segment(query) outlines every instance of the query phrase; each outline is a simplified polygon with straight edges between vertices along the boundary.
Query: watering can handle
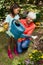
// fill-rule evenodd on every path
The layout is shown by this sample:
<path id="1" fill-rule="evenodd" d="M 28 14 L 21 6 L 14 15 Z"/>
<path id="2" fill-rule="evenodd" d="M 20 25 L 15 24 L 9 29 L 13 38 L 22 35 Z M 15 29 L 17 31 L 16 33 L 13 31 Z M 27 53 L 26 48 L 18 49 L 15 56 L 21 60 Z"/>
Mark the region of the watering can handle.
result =
<path id="1" fill-rule="evenodd" d="M 19 21 L 17 23 L 19 23 L 20 25 L 25 30 L 24 26 Z M 18 20 L 14 19 L 12 20 L 12 24 L 13 24 L 13 21 L 14 23 Z M 15 22 L 14 21 L 15 21 Z"/>
<path id="2" fill-rule="evenodd" d="M 16 22 L 16 19 L 13 19 L 12 21 L 12 25 L 15 20 Z"/>
<path id="3" fill-rule="evenodd" d="M 16 21 L 14 22 L 20 23 L 18 20 L 14 19 L 12 21 L 12 25 L 14 21 Z M 17 21 L 18 21 L 19 22 L 17 22 Z"/>

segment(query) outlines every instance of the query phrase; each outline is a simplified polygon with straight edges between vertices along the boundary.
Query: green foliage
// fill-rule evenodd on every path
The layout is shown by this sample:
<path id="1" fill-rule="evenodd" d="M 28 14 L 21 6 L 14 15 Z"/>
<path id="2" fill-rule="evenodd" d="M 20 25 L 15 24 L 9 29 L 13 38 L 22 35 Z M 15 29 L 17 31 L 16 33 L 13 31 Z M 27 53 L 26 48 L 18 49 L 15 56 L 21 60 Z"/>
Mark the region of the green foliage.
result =
<path id="1" fill-rule="evenodd" d="M 15 60 L 15 57 L 12 63 L 12 65 L 40 65 L 38 64 L 42 65 L 43 63 L 42 64 L 43 57 L 43 53 L 40 51 L 36 50 L 32 50 L 32 52 L 28 54 L 28 59 L 24 59 L 23 57 L 18 59 L 16 58 Z M 41 62 L 41 63 L 40 64 L 40 62 Z"/>
<path id="2" fill-rule="evenodd" d="M 22 15 L 23 11 L 27 10 L 28 11 L 32 11 L 30 10 L 34 11 L 33 10 L 36 12 L 40 12 L 41 16 L 41 20 L 43 20 L 43 6 L 39 7 L 38 5 L 38 7 L 35 5 L 30 4 L 25 4 L 26 2 L 28 1 L 26 0 L 17 0 L 19 1 L 15 0 L 0 0 L 0 20 L 5 19 L 6 16 L 9 12 L 10 5 L 14 3 L 15 2 L 19 3 L 22 8 L 21 11 L 20 15 L 21 13 Z M 35 0 L 30 0 L 30 2 L 33 2 Z M 24 2 L 24 5 L 21 4 L 23 4 Z M 25 15 L 24 14 L 24 16 L 25 16 Z"/>
<path id="3" fill-rule="evenodd" d="M 41 60 L 42 62 L 43 58 L 43 53 L 42 52 L 37 50 L 33 50 L 31 54 L 29 54 L 29 57 L 31 61 L 34 61 L 35 65 L 37 64 L 37 62 L 41 63 L 39 61 Z"/>
<path id="4" fill-rule="evenodd" d="M 13 3 L 15 2 L 12 0 L 13 1 L 9 0 L 0 0 L 0 20 L 6 18 L 4 17 L 8 14 L 9 10 L 9 6 Z"/>

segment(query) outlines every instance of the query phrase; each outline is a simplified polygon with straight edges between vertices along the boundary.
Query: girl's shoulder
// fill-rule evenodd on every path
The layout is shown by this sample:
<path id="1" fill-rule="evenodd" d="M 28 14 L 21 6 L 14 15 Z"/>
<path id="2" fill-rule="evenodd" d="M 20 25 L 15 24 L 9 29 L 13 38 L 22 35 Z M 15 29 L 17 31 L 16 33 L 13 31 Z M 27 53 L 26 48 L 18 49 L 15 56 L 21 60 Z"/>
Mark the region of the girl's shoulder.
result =
<path id="1" fill-rule="evenodd" d="M 11 14 L 8 14 L 7 17 L 12 18 L 19 19 L 20 17 L 18 14 L 13 17 Z"/>
<path id="2" fill-rule="evenodd" d="M 9 13 L 6 17 L 5 22 L 9 22 L 13 19 L 12 18 Z"/>
<path id="3" fill-rule="evenodd" d="M 20 17 L 18 14 L 13 17 L 11 16 L 13 15 L 9 14 L 5 17 L 9 19 L 14 19 L 18 20 Z"/>
<path id="4" fill-rule="evenodd" d="M 11 17 L 9 13 L 6 17 L 7 18 L 9 19 Z"/>
<path id="5" fill-rule="evenodd" d="M 11 18 L 13 17 L 9 14 L 8 13 L 7 17 Z"/>

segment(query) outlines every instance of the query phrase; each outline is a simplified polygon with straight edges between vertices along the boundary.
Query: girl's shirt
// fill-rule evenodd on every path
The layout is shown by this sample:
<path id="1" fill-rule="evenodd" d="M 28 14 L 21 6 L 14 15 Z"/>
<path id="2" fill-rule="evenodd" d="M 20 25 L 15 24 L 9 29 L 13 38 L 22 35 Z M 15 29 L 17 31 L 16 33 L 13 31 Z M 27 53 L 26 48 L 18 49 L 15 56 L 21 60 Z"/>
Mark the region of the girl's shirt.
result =
<path id="1" fill-rule="evenodd" d="M 9 15 L 8 14 L 5 20 L 5 23 L 6 21 L 9 25 L 9 27 L 7 31 L 6 32 L 9 36 L 13 36 L 14 35 L 10 32 L 12 20 L 14 19 L 18 20 L 20 18 L 18 14 L 17 15 L 16 14 L 14 18 L 13 18 Z"/>

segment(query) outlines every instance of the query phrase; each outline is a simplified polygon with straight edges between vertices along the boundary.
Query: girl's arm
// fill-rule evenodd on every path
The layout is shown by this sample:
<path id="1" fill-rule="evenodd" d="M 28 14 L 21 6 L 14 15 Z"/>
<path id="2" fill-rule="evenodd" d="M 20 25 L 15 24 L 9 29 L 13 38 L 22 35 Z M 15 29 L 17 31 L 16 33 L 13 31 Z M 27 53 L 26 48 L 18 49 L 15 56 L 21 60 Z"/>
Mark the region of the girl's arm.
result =
<path id="1" fill-rule="evenodd" d="M 10 20 L 10 16 L 8 14 L 5 20 L 6 21 L 2 23 L 2 27 L 3 26 L 5 30 L 8 30 Z"/>

